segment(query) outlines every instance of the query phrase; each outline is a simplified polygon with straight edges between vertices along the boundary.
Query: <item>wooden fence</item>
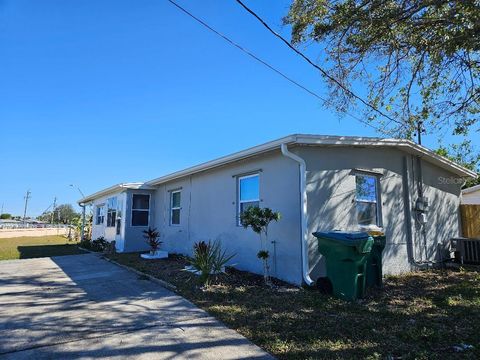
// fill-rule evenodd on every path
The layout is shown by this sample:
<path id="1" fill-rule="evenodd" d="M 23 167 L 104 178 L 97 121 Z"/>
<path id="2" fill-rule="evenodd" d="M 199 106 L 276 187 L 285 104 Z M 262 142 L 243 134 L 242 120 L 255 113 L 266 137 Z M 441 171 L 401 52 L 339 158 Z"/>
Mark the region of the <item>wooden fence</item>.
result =
<path id="1" fill-rule="evenodd" d="M 480 239 L 480 205 L 461 205 L 460 207 L 462 223 L 462 229 L 463 237 L 468 238 L 476 239 Z"/>

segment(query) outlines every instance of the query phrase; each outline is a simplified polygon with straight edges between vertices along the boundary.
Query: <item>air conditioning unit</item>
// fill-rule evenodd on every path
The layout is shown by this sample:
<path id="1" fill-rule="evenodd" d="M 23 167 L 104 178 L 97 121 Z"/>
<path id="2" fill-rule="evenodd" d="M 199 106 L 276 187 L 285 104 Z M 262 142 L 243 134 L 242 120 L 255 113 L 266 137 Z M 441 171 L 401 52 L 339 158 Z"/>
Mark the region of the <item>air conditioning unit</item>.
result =
<path id="1" fill-rule="evenodd" d="M 467 264 L 480 264 L 480 239 L 460 238 L 452 238 L 451 241 L 452 248 L 455 252 L 458 259 L 462 264 L 466 263 Z"/>

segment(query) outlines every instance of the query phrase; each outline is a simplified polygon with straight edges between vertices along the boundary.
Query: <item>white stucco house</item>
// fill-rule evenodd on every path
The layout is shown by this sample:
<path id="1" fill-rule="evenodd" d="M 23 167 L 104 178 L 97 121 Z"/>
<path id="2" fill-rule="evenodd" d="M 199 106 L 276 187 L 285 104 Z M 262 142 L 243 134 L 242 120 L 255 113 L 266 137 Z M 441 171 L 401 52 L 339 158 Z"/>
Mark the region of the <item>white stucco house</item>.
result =
<path id="1" fill-rule="evenodd" d="M 462 190 L 461 203 L 467 205 L 480 205 L 480 184 L 475 186 L 467 188 Z"/>
<path id="2" fill-rule="evenodd" d="M 228 252 L 237 254 L 232 261 L 237 268 L 262 274 L 262 265 L 256 256 L 260 246 L 257 235 L 239 225 L 239 213 L 248 206 L 269 207 L 282 213 L 282 219 L 269 228 L 272 275 L 294 284 L 312 284 L 319 276 L 325 276 L 324 262 L 317 249 L 317 242 L 312 233 L 316 231 L 341 230 L 359 230 L 369 227 L 380 227 L 387 235 L 387 245 L 384 251 L 384 274 L 393 274 L 408 271 L 418 265 L 441 260 L 449 238 L 461 235 L 459 212 L 462 181 L 448 181 L 444 180 L 476 177 L 475 173 L 411 141 L 391 139 L 310 135 L 292 135 L 257 146 L 142 183 L 124 183 L 107 188 L 79 200 L 79 204 L 92 204 L 94 209 L 93 238 L 103 236 L 108 240 L 115 240 L 118 252 L 129 252 L 149 250 L 141 232 L 150 226 L 160 230 L 163 249 L 173 253 L 192 254 L 194 242 L 219 239 Z"/>

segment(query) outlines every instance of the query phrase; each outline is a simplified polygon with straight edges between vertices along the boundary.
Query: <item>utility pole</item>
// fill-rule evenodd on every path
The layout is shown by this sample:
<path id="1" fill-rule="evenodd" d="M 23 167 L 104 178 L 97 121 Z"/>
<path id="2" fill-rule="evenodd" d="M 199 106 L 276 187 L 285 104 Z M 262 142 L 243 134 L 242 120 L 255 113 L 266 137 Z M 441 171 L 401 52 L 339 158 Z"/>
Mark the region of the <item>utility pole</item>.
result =
<path id="1" fill-rule="evenodd" d="M 23 218 L 23 222 L 25 225 L 27 209 L 29 199 L 31 198 L 31 194 L 30 190 L 28 190 L 24 198 L 25 200 L 25 204 Z"/>
<path id="2" fill-rule="evenodd" d="M 56 208 L 56 202 L 57 198 L 55 197 L 54 196 L 53 207 L 51 215 L 51 224 L 53 224 L 55 210 Z"/>
<path id="3" fill-rule="evenodd" d="M 4 208 L 4 204 L 2 201 L 1 212 L 0 210 L 0 215 L 3 214 Z"/>

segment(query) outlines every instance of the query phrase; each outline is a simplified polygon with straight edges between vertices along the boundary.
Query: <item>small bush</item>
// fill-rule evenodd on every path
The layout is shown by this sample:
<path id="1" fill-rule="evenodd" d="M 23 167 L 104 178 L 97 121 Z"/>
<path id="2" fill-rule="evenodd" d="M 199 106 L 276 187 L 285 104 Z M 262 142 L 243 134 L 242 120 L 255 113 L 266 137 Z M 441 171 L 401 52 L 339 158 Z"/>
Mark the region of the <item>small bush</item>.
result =
<path id="1" fill-rule="evenodd" d="M 80 242 L 80 246 L 86 249 L 97 252 L 102 252 L 110 246 L 110 243 L 102 236 L 92 241 L 88 240 L 84 240 Z"/>

